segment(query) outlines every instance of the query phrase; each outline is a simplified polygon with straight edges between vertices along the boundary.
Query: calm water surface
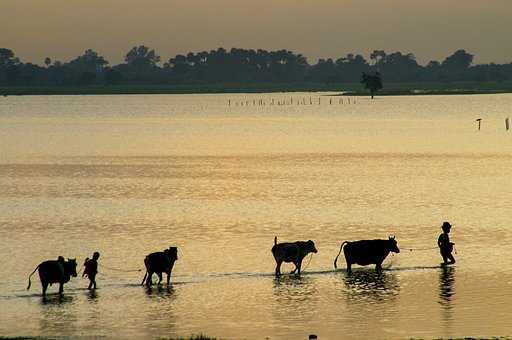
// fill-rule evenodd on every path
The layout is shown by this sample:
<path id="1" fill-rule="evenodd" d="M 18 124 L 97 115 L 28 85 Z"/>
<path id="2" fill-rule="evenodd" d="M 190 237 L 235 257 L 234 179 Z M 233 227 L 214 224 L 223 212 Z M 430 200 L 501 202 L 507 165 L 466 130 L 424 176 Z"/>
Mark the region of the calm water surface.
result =
<path id="1" fill-rule="evenodd" d="M 512 132 L 505 132 L 504 118 L 512 115 L 512 95 L 392 97 L 341 101 L 317 94 L 238 95 L 68 96 L 1 97 L 0 103 L 0 335 L 143 337 L 170 337 L 201 333 L 227 339 L 304 339 L 313 332 L 322 339 L 439 337 L 512 335 L 512 246 Z M 41 261 L 62 255 L 78 259 L 79 265 L 97 249 L 101 253 L 97 292 L 87 292 L 87 280 L 76 278 L 66 285 L 64 299 L 54 294 L 42 301 L 37 275 L 31 291 L 25 291 L 28 275 Z M 351 276 L 331 266 L 342 241 L 385 237 L 394 233 L 403 252 L 387 258 L 383 274 L 375 275 L 373 268 L 357 268 Z M 273 279 L 274 263 L 270 250 L 275 234 L 281 241 L 314 240 L 319 251 L 309 262 L 302 278 Z M 172 245 L 180 247 L 171 289 L 140 288 L 144 255 Z M 457 248 L 457 266 L 441 270 L 438 250 L 407 250 L 434 247 L 444 219 L 453 223 L 452 238 Z M 271 99 L 289 102 L 293 96 L 294 104 L 268 106 Z M 297 105 L 298 100 L 312 96 L 313 105 Z M 475 118 L 483 118 L 482 130 L 478 133 Z M 267 101 L 265 106 L 251 105 L 260 99 Z"/>

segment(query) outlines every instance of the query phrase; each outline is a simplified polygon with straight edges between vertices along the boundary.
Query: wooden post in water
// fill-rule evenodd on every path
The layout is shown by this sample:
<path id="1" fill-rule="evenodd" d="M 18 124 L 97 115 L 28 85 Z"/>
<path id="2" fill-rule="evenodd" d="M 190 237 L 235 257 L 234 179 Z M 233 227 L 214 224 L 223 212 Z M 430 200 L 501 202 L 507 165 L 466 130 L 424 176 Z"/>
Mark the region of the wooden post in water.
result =
<path id="1" fill-rule="evenodd" d="M 505 120 L 505 123 L 506 131 L 509 131 L 510 127 L 510 119 L 508 116 Z"/>
<path id="2" fill-rule="evenodd" d="M 481 129 L 481 123 L 482 119 L 480 118 L 476 119 L 476 122 L 478 122 L 478 131 L 482 130 Z"/>

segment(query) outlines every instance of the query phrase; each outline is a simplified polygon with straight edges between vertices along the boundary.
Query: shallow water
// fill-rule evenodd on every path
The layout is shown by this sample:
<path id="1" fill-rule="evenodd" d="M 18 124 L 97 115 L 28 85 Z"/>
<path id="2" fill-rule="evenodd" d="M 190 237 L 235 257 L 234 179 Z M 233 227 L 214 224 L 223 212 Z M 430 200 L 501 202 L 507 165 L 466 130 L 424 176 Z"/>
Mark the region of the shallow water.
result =
<path id="1" fill-rule="evenodd" d="M 221 338 L 300 339 L 316 333 L 321 338 L 390 338 L 512 335 L 510 299 L 512 284 L 512 224 L 511 203 L 512 132 L 505 132 L 504 119 L 512 106 L 512 95 L 388 97 L 371 101 L 363 97 L 349 100 L 322 96 L 318 106 L 318 94 L 201 95 L 8 97 L 0 99 L 0 289 L 0 335 L 95 335 L 113 337 L 139 337 L 182 336 L 201 332 Z M 30 291 L 26 292 L 27 276 L 41 261 L 62 255 L 77 258 L 80 263 L 98 249 L 101 253 L 97 292 L 86 291 L 87 280 L 77 278 L 66 284 L 64 299 L 52 295 L 44 302 L 36 274 Z M 402 253 L 387 257 L 382 275 L 375 274 L 373 268 L 357 268 L 352 275 L 345 274 L 343 258 L 338 272 L 331 266 L 343 240 L 382 238 L 395 234 Z M 275 234 L 282 241 L 313 239 L 320 253 L 305 261 L 305 274 L 300 278 L 286 276 L 278 280 L 273 277 L 274 263 L 270 250 Z M 170 288 L 140 288 L 144 255 L 174 245 L 180 249 Z M 440 268 L 440 255 L 434 248 L 444 219 L 454 224 L 451 237 L 457 248 L 456 267 Z M 294 105 L 269 105 L 271 99 L 289 102 L 293 96 Z M 313 105 L 297 105 L 298 99 L 312 96 Z M 482 130 L 478 133 L 475 118 L 483 118 Z M 266 106 L 251 105 L 263 97 Z"/>

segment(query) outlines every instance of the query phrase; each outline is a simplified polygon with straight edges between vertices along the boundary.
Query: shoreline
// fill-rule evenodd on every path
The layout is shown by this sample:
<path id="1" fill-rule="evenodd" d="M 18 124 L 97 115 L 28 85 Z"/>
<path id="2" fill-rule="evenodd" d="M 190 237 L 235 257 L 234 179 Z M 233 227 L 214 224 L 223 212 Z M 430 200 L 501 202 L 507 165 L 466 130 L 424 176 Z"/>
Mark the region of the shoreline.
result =
<path id="1" fill-rule="evenodd" d="M 357 83 L 322 84 L 318 83 L 255 83 L 251 84 L 233 83 L 221 83 L 217 84 L 156 85 L 135 84 L 131 85 L 87 86 L 16 86 L 0 87 L 0 98 L 8 96 L 47 95 L 114 95 L 118 94 L 125 95 L 138 94 L 142 95 L 159 94 L 240 94 L 309 92 L 337 92 L 336 96 L 369 96 L 369 92 L 362 89 L 361 84 Z M 383 96 L 454 95 L 495 94 L 512 93 L 512 82 L 494 83 L 460 82 L 448 83 L 384 83 L 384 89 L 376 93 L 376 97 Z"/>

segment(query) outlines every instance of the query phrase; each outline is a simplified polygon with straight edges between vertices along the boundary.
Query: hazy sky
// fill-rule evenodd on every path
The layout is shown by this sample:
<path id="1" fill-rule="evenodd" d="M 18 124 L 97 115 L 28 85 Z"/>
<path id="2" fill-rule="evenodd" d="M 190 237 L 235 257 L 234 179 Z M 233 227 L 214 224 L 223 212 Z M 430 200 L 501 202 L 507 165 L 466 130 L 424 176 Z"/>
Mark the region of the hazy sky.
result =
<path id="1" fill-rule="evenodd" d="M 274 49 L 288 49 L 304 54 L 311 63 L 322 57 L 338 57 L 351 52 L 362 53 L 366 56 L 374 49 L 383 49 L 388 52 L 397 50 L 414 53 L 421 64 L 433 59 L 441 60 L 457 49 L 463 48 L 476 55 L 476 62 L 512 62 L 512 0 L 261 0 L 257 1 L 241 0 L 76 0 L 0 0 L 0 47 L 12 48 L 22 60 L 41 63 L 45 57 L 65 61 L 80 55 L 87 48 L 95 49 L 112 63 L 119 63 L 133 45 L 144 44 L 155 49 L 164 61 L 178 53 L 213 49 L 222 46 L 228 49 L 232 47 Z"/>

